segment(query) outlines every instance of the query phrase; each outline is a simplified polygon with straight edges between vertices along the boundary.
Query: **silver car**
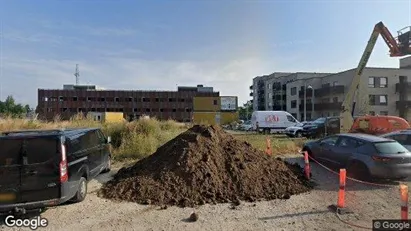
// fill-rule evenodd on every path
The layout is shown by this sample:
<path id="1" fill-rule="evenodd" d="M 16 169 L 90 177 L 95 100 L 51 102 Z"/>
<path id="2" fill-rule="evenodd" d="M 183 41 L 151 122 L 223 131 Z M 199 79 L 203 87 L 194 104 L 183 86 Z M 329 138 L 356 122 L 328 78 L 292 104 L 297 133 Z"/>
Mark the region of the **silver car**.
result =
<path id="1" fill-rule="evenodd" d="M 308 152 L 310 156 L 319 161 L 331 164 L 340 168 L 346 168 L 349 176 L 364 180 L 370 180 L 373 178 L 398 179 L 404 179 L 411 175 L 411 152 L 395 140 L 364 134 L 335 134 L 316 141 L 312 141 L 308 142 L 304 145 L 303 150 Z"/>
<path id="2" fill-rule="evenodd" d="M 310 124 L 310 122 L 305 121 L 295 126 L 287 127 L 285 130 L 285 134 L 289 137 L 302 137 L 303 126 L 307 124 Z"/>
<path id="3" fill-rule="evenodd" d="M 383 137 L 395 140 L 406 148 L 410 151 L 411 151 L 411 129 L 407 129 L 405 130 L 397 131 L 382 135 L 380 136 Z"/>

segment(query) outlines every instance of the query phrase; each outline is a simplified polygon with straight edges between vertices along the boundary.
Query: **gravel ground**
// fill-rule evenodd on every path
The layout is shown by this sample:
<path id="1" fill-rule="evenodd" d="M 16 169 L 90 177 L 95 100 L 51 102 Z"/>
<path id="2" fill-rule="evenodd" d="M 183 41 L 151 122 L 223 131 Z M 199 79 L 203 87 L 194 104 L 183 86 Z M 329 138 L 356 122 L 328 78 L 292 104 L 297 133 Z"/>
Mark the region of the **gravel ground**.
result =
<path id="1" fill-rule="evenodd" d="M 335 204 L 337 200 L 338 176 L 331 173 L 316 164 L 312 164 L 313 179 L 318 184 L 314 190 L 308 193 L 293 196 L 287 200 L 262 201 L 255 203 L 241 203 L 238 207 L 233 207 L 229 204 L 205 205 L 198 208 L 183 208 L 171 207 L 164 209 L 152 206 L 147 206 L 131 203 L 118 203 L 97 197 L 96 193 L 102 183 L 108 180 L 115 171 L 101 175 L 89 183 L 89 194 L 84 202 L 76 204 L 63 205 L 48 209 L 41 216 L 48 219 L 49 225 L 44 230 L 188 230 L 358 230 L 360 229 L 346 224 L 328 209 L 329 205 Z M 346 205 L 353 213 L 340 216 L 343 221 L 357 225 L 371 228 L 371 220 L 386 218 L 396 219 L 400 217 L 399 195 L 398 186 L 386 187 L 367 186 L 347 181 Z M 194 210 L 199 216 L 198 222 L 189 222 L 187 219 Z M 303 163 L 302 157 L 286 157 L 291 162 Z M 2 230 L 19 230 L 16 228 L 8 228 L 3 225 Z"/>

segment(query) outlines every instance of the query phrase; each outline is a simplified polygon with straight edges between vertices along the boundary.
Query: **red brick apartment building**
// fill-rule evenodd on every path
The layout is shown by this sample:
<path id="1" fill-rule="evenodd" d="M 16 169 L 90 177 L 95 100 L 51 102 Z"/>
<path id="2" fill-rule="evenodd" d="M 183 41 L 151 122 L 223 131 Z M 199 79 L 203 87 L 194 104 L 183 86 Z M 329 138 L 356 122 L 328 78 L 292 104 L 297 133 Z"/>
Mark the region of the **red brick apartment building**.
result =
<path id="1" fill-rule="evenodd" d="M 134 91 L 116 90 L 98 90 L 96 86 L 76 85 L 64 85 L 63 89 L 38 89 L 38 105 L 36 111 L 41 119 L 52 120 L 58 115 L 63 119 L 68 119 L 72 116 L 80 112 L 85 114 L 89 112 L 123 112 L 126 118 L 138 118 L 142 115 L 147 115 L 151 117 L 155 117 L 162 120 L 171 119 L 183 122 L 187 122 L 191 121 L 193 108 L 193 97 L 199 96 L 210 97 L 219 97 L 219 92 L 214 92 L 212 87 L 205 87 L 201 84 L 196 87 L 178 87 L 178 91 L 146 91 L 138 90 Z"/>

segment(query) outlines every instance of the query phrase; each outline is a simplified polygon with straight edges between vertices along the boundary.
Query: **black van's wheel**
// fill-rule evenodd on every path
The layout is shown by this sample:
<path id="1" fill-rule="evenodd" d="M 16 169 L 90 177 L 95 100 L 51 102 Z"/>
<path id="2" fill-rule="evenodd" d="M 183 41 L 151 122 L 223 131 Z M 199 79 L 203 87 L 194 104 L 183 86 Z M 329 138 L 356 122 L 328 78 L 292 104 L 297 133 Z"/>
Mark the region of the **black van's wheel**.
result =
<path id="1" fill-rule="evenodd" d="M 87 182 L 85 178 L 81 176 L 77 192 L 76 193 L 76 194 L 72 200 L 73 202 L 77 203 L 82 201 L 86 198 L 87 192 Z"/>

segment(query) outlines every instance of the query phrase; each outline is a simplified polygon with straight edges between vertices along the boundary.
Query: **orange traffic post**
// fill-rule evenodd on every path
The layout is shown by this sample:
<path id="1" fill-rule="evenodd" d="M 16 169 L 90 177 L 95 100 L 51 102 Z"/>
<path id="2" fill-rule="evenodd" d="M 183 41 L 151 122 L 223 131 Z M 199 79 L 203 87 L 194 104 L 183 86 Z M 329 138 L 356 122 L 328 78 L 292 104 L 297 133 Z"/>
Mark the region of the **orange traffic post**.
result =
<path id="1" fill-rule="evenodd" d="M 408 220 L 408 186 L 404 184 L 400 184 L 400 190 L 401 208 L 401 219 L 404 220 Z"/>
<path id="2" fill-rule="evenodd" d="M 266 141 L 266 154 L 268 155 L 272 155 L 271 144 L 270 140 L 267 136 Z"/>
<path id="3" fill-rule="evenodd" d="M 310 178 L 310 170 L 309 159 L 308 152 L 306 151 L 304 151 L 304 160 L 305 164 L 304 168 L 305 174 L 306 179 L 309 180 Z"/>
<path id="4" fill-rule="evenodd" d="M 345 206 L 345 194 L 346 176 L 346 170 L 344 169 L 340 169 L 340 175 L 339 173 L 340 179 L 340 183 L 338 195 L 337 208 L 340 209 L 344 208 Z"/>

